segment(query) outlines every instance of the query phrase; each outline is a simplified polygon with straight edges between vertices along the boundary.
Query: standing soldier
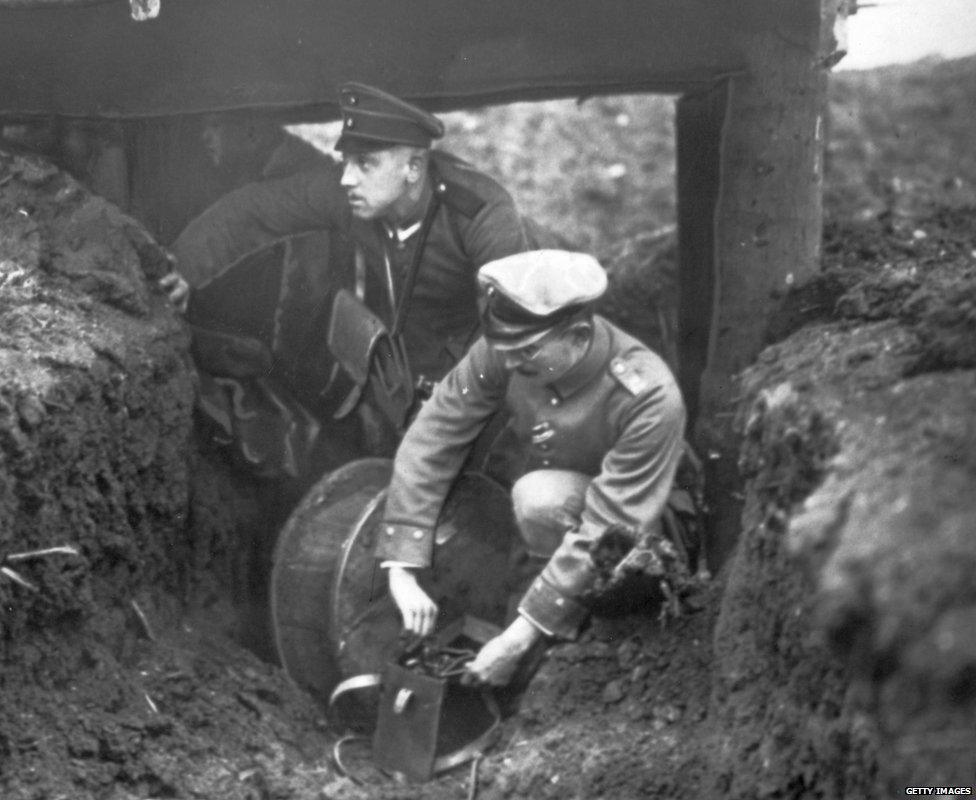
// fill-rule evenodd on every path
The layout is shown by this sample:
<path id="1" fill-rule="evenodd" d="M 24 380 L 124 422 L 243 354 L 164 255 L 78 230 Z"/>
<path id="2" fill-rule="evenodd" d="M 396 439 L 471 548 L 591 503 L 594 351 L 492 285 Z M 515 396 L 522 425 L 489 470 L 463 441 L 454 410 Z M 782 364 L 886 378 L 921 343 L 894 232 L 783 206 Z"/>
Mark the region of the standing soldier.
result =
<path id="1" fill-rule="evenodd" d="M 478 434 L 497 410 L 508 408 L 511 428 L 520 443 L 521 475 L 511 490 L 515 517 L 529 554 L 543 559 L 545 565 L 522 598 L 514 622 L 484 646 L 469 668 L 474 679 L 497 685 L 507 684 L 524 654 L 543 637 L 573 639 L 588 613 L 583 599 L 598 578 L 593 549 L 605 531 L 622 527 L 640 534 L 674 532 L 663 523 L 670 502 L 687 506 L 687 498 L 671 498 L 676 471 L 684 450 L 685 409 L 675 379 L 662 358 L 591 310 L 607 286 L 605 273 L 595 259 L 583 254 L 548 249 L 514 255 L 487 264 L 479 271 L 484 335 L 438 386 L 402 440 L 396 458 L 376 555 L 388 572 L 389 589 L 408 631 L 425 636 L 434 630 L 438 607 L 417 582 L 416 571 L 432 565 L 434 532 L 440 509 Z M 675 540 L 673 549 L 687 558 L 686 544 Z"/>

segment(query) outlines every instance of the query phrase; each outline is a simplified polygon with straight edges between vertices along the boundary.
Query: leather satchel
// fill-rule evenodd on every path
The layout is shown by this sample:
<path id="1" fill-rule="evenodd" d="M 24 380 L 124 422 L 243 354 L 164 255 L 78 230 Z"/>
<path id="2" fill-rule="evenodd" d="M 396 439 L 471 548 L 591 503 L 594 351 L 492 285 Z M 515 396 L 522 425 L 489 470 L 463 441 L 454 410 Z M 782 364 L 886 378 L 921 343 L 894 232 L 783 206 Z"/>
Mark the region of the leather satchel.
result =
<path id="1" fill-rule="evenodd" d="M 195 410 L 214 442 L 230 449 L 235 461 L 256 476 L 267 479 L 299 478 L 308 472 L 321 426 L 317 420 L 294 396 L 287 386 L 272 376 L 272 358 L 269 350 L 256 339 L 193 326 L 192 352 L 198 369 L 198 388 Z"/>
<path id="2" fill-rule="evenodd" d="M 379 687 L 379 697 L 376 724 L 372 737 L 373 762 L 384 772 L 420 782 L 426 781 L 443 772 L 479 757 L 495 741 L 502 716 L 493 694 L 489 688 L 464 686 L 459 682 L 466 663 L 477 653 L 467 645 L 478 644 L 497 633 L 496 627 L 470 617 L 465 617 L 448 627 L 434 642 L 418 641 L 384 666 L 382 673 L 361 675 L 345 680 L 334 689 L 328 705 L 333 708 L 339 698 L 353 691 Z M 341 739 L 334 748 L 335 763 L 344 774 L 350 774 L 340 758 L 343 744 L 362 737 L 348 736 Z"/>
<path id="3" fill-rule="evenodd" d="M 413 380 L 402 337 L 389 331 L 383 321 L 348 289 L 342 289 L 337 292 L 333 305 L 328 336 L 329 348 L 336 360 L 337 368 L 329 392 L 335 395 L 338 386 L 344 395 L 333 415 L 337 420 L 345 417 L 356 407 L 368 386 L 371 400 L 399 432 L 403 429 L 414 401 Z"/>

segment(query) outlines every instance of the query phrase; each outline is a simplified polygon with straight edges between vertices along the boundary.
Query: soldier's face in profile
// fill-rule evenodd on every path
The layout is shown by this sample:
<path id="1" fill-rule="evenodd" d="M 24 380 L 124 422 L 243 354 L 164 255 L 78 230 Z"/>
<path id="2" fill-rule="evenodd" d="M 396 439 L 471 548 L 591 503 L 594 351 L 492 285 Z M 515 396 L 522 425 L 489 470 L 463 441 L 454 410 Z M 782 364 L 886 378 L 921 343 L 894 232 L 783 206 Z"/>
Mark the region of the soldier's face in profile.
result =
<path id="1" fill-rule="evenodd" d="M 395 147 L 388 149 L 344 154 L 341 184 L 345 190 L 353 216 L 363 220 L 370 220 L 394 216 L 395 208 L 407 194 L 411 173 L 411 151 L 407 148 Z"/>

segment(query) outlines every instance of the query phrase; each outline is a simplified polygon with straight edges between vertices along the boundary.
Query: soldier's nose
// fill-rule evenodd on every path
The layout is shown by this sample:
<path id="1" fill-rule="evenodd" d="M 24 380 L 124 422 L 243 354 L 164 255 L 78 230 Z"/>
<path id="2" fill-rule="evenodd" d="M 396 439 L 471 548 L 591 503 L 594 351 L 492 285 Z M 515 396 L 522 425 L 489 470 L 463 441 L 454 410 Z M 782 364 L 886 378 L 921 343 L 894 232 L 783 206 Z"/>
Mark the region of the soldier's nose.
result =
<path id="1" fill-rule="evenodd" d="M 354 165 L 347 163 L 343 167 L 340 184 L 344 187 L 351 187 L 356 185 L 357 181 Z"/>

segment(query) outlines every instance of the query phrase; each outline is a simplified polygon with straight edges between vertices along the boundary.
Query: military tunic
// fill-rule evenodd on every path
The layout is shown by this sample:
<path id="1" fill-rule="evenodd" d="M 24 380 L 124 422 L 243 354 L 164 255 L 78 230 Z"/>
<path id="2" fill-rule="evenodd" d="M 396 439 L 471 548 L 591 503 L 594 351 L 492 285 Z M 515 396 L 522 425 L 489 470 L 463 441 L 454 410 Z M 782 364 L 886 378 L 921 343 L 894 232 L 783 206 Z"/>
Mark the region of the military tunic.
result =
<path id="1" fill-rule="evenodd" d="M 434 558 L 434 528 L 444 500 L 476 437 L 493 413 L 505 405 L 511 413 L 510 425 L 521 446 L 523 472 L 547 468 L 579 471 L 592 476 L 578 530 L 569 532 L 522 600 L 518 611 L 549 634 L 572 639 L 587 612 L 578 599 L 590 587 L 594 574 L 589 548 L 610 525 L 620 524 L 637 531 L 656 522 L 664 509 L 683 450 L 685 410 L 677 383 L 664 361 L 628 334 L 596 315 L 592 344 L 583 359 L 555 383 L 541 386 L 503 369 L 503 357 L 480 338 L 461 362 L 443 380 L 408 431 L 397 453 L 376 557 L 425 568 Z"/>
<path id="2" fill-rule="evenodd" d="M 489 261 L 536 247 L 509 194 L 497 182 L 455 157 L 439 151 L 431 151 L 431 187 L 440 201 L 426 242 L 403 333 L 414 374 L 438 379 L 458 361 L 476 335 L 478 324 L 475 278 L 478 268 Z M 192 287 L 200 287 L 221 274 L 243 256 L 289 235 L 327 227 L 348 235 L 363 252 L 367 274 L 366 304 L 391 325 L 394 311 L 388 292 L 387 264 L 398 299 L 419 238 L 415 234 L 402 241 L 379 221 L 361 221 L 352 215 L 341 181 L 340 166 L 330 169 L 319 169 L 277 180 L 252 184 L 225 196 L 187 226 L 173 246 L 181 272 Z"/>

